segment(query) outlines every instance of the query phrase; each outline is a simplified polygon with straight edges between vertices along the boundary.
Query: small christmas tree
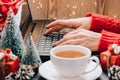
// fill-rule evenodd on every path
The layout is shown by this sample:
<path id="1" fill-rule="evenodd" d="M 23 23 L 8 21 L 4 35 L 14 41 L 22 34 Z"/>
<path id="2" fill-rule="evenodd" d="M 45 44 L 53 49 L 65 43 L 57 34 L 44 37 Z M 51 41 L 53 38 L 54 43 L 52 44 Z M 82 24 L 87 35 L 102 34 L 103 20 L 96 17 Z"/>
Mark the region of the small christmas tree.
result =
<path id="1" fill-rule="evenodd" d="M 14 54 L 18 56 L 20 60 L 22 58 L 22 54 L 25 52 L 25 48 L 23 39 L 21 33 L 21 32 L 18 25 L 16 24 L 14 19 L 14 15 L 11 9 L 10 9 L 8 14 L 4 28 L 1 36 L 1 47 L 2 49 L 11 48 L 11 49 L 13 53 Z"/>
<path id="2" fill-rule="evenodd" d="M 22 62 L 23 64 L 32 65 L 34 67 L 36 67 L 36 64 L 38 67 L 41 63 L 41 60 L 37 50 L 34 43 L 32 37 L 30 32 L 30 34 L 28 38 L 26 43 L 27 49 L 26 55 L 25 53 L 22 58 Z"/>

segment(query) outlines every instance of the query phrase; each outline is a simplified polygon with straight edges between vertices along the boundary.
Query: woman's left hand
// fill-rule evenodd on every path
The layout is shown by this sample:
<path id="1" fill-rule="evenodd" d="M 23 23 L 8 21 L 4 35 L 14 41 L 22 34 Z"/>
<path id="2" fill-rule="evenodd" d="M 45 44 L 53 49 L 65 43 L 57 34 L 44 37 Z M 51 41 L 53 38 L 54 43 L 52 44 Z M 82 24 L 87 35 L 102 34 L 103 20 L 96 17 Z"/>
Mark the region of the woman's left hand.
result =
<path id="1" fill-rule="evenodd" d="M 93 51 L 97 51 L 98 50 L 99 40 L 100 42 L 101 33 L 98 33 L 83 29 L 77 29 L 73 31 L 68 33 L 60 40 L 55 43 L 54 46 L 65 45 L 81 45 L 86 47 L 92 50 Z"/>
<path id="2" fill-rule="evenodd" d="M 55 31 L 59 31 L 65 28 L 69 28 L 72 29 L 70 28 L 74 29 L 81 28 L 90 30 L 88 29 L 90 29 L 90 25 L 91 23 L 92 17 L 85 17 L 81 18 L 70 19 L 62 20 L 57 20 L 52 22 L 45 27 L 48 29 L 44 34 L 45 35 L 47 35 Z"/>

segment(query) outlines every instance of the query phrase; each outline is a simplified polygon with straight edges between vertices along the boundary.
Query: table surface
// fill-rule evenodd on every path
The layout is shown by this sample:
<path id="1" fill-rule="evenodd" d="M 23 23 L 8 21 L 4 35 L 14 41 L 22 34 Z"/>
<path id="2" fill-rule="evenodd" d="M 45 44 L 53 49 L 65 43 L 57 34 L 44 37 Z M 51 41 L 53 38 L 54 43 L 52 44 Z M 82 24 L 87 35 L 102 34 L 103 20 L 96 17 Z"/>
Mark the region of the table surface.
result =
<path id="1" fill-rule="evenodd" d="M 106 71 L 103 71 L 101 75 L 97 80 L 109 80 L 108 76 L 107 75 Z M 34 80 L 47 80 L 45 79 L 41 76 L 40 75 L 38 71 L 37 75 L 33 76 L 35 77 L 31 79 Z M 41 58 L 43 63 L 51 58 L 48 57 L 50 56 L 42 56 Z M 94 55 L 97 56 L 99 57 L 99 55 Z"/>

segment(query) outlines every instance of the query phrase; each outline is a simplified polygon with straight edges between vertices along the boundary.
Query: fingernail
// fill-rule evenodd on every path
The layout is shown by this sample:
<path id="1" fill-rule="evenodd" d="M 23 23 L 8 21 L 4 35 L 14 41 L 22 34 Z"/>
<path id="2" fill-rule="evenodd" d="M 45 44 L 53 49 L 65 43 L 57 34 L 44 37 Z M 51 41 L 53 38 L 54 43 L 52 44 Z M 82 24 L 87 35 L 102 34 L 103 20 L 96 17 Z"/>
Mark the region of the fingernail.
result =
<path id="1" fill-rule="evenodd" d="M 56 45 L 55 44 L 51 47 L 55 47 Z"/>
<path id="2" fill-rule="evenodd" d="M 57 46 L 58 42 L 55 42 L 53 45 L 53 47 Z"/>
<path id="3" fill-rule="evenodd" d="M 46 32 L 42 35 L 47 36 L 48 36 L 48 33 Z"/>
<path id="4" fill-rule="evenodd" d="M 44 32 L 43 36 L 47 36 L 46 32 L 45 34 Z"/>

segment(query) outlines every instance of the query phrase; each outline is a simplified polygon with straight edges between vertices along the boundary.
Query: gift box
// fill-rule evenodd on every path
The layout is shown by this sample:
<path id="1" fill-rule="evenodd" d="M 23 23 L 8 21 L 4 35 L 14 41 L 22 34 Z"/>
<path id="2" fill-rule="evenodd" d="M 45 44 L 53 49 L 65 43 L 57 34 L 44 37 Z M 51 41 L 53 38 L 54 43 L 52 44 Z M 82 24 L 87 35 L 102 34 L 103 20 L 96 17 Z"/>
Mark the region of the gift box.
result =
<path id="1" fill-rule="evenodd" d="M 107 75 L 108 73 L 109 80 L 120 80 L 120 45 L 116 44 L 113 44 L 109 46 L 107 51 L 105 51 L 100 54 L 101 65 L 105 71 L 106 69 L 107 71 Z"/>
<path id="2" fill-rule="evenodd" d="M 120 51 L 120 47 L 109 46 L 107 51 L 101 52 L 100 55 L 100 59 L 101 65 L 104 70 L 108 70 L 106 69 L 109 68 L 109 67 L 114 65 L 119 66 L 120 66 L 120 53 L 119 55 Z"/>
<path id="3" fill-rule="evenodd" d="M 103 51 L 100 55 L 100 59 L 102 68 L 105 70 L 107 69 L 107 65 L 110 66 L 116 65 L 120 66 L 120 55 L 116 54 L 112 54 L 110 57 L 109 56 L 110 53 L 111 52 L 106 51 L 104 53 Z M 108 61 L 108 56 L 109 58 L 109 59 Z M 109 62 L 109 63 L 108 64 L 108 62 Z"/>
<path id="4" fill-rule="evenodd" d="M 9 53 L 3 52 L 0 51 L 0 79 L 6 78 L 4 77 L 6 76 L 10 73 L 13 72 L 11 73 L 16 73 L 14 72 L 18 71 L 19 67 L 19 61 L 18 57 L 14 55 L 11 53 L 7 54 Z M 1 56 L 2 56 L 2 57 L 1 58 Z"/>

